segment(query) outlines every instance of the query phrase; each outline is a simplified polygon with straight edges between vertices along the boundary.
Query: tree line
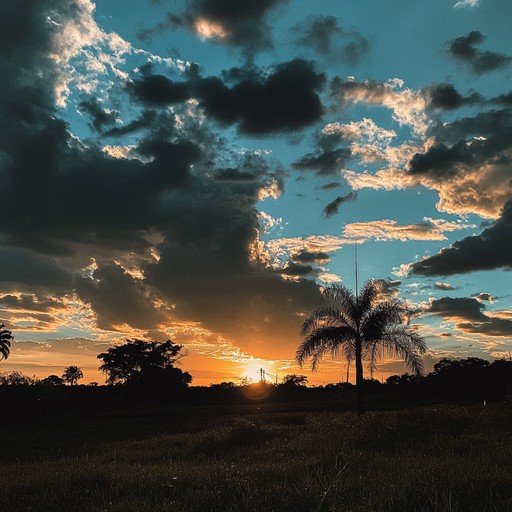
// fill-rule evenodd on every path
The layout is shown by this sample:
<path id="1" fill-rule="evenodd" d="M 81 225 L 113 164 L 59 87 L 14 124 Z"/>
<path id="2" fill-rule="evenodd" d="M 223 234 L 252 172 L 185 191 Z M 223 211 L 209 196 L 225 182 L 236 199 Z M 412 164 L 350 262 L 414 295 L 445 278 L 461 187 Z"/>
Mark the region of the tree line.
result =
<path id="1" fill-rule="evenodd" d="M 304 339 L 297 348 L 296 359 L 301 367 L 310 358 L 312 369 L 316 370 L 324 356 L 343 357 L 347 360 L 347 368 L 354 361 L 356 372 L 355 386 L 346 382 L 308 388 L 305 375 L 288 374 L 278 386 L 260 382 L 258 386 L 268 388 L 266 393 L 253 393 L 253 398 L 299 396 L 328 396 L 330 392 L 355 394 L 358 415 L 365 411 L 365 393 L 383 392 L 421 397 L 452 397 L 474 399 L 500 399 L 511 395 L 512 377 L 512 362 L 503 360 L 492 362 L 473 357 L 459 360 L 443 359 L 435 365 L 432 372 L 424 377 L 422 357 L 427 348 L 425 342 L 409 324 L 411 311 L 402 301 L 384 297 L 381 281 L 371 280 L 364 284 L 360 291 L 354 293 L 341 284 L 332 285 L 324 289 L 322 295 L 325 305 L 310 313 L 303 322 L 301 333 Z M 109 387 L 122 387 L 141 397 L 150 395 L 161 397 L 184 392 L 192 382 L 192 376 L 178 367 L 183 356 L 183 346 L 169 340 L 162 342 L 127 339 L 125 343 L 111 348 L 97 356 L 102 362 L 99 368 L 105 375 Z M 35 384 L 54 387 L 69 383 L 73 388 L 84 375 L 78 366 L 67 366 L 62 376 L 52 375 L 40 380 L 28 378 L 17 372 L 0 375 L 0 384 L 17 386 Z M 372 374 L 377 362 L 384 355 L 400 356 L 413 372 L 389 377 L 384 385 L 373 379 L 364 379 L 364 362 Z M 205 393 L 205 387 L 196 387 L 195 395 L 188 394 L 189 398 L 222 396 L 236 398 L 236 390 L 250 387 L 250 383 L 242 381 L 239 385 L 232 382 L 211 385 Z M 13 335 L 2 323 L 0 327 L 0 358 L 8 358 Z"/>

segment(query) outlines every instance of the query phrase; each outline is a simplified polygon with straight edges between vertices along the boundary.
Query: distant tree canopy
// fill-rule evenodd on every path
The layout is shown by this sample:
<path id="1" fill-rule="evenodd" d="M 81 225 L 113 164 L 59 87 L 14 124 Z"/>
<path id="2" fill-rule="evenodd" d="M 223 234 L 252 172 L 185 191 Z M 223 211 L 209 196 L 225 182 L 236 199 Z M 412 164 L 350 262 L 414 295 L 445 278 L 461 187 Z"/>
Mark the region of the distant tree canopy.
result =
<path id="1" fill-rule="evenodd" d="M 0 326 L 0 359 L 7 359 L 10 353 L 10 349 L 13 338 L 12 331 L 5 329 L 5 325 L 2 323 Z"/>
<path id="2" fill-rule="evenodd" d="M 308 380 L 307 376 L 303 375 L 289 374 L 284 377 L 282 381 L 282 384 L 288 386 L 306 386 L 308 381 Z"/>
<path id="3" fill-rule="evenodd" d="M 63 373 L 62 378 L 63 380 L 71 385 L 76 385 L 81 378 L 83 378 L 83 373 L 81 369 L 77 366 L 70 366 L 66 367 Z"/>
<path id="4" fill-rule="evenodd" d="M 161 386 L 178 388 L 188 386 L 193 377 L 175 366 L 184 354 L 180 353 L 183 347 L 169 340 L 163 343 L 155 341 L 146 342 L 138 339 L 128 340 L 125 344 L 110 348 L 97 356 L 104 363 L 98 368 L 107 375 L 107 383 L 112 384 L 142 384 L 148 386 Z"/>
<path id="5" fill-rule="evenodd" d="M 21 372 L 16 371 L 13 371 L 0 375 L 0 384 L 4 385 L 17 386 L 26 386 L 35 384 L 36 380 L 31 377 L 23 375 Z"/>
<path id="6" fill-rule="evenodd" d="M 53 374 L 41 379 L 40 383 L 44 385 L 53 386 L 65 385 L 63 384 L 65 383 L 64 379 L 56 375 Z"/>

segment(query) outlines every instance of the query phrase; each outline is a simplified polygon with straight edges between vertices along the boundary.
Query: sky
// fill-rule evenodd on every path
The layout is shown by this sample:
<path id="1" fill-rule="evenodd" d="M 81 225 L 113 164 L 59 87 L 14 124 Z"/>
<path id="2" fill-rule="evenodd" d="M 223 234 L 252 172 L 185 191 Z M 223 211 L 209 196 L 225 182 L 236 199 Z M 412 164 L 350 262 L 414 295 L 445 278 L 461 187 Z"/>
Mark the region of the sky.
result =
<path id="1" fill-rule="evenodd" d="M 354 289 L 356 246 L 360 283 L 372 278 L 383 280 L 386 296 L 406 301 L 414 313 L 410 325 L 424 337 L 429 349 L 424 361 L 427 371 L 442 357 L 508 358 L 512 349 L 512 57 L 510 27 L 512 5 L 509 0 L 358 1 L 240 0 L 22 0 L 0 3 L 0 181 L 3 193 L 0 220 L 0 319 L 15 335 L 10 357 L 0 363 L 0 371 L 17 371 L 39 377 L 61 373 L 66 365 L 80 365 L 84 382 L 104 382 L 97 355 L 114 345 L 133 338 L 181 343 L 187 356 L 181 361 L 196 385 L 256 377 L 261 367 L 270 375 L 305 374 L 316 385 L 343 380 L 346 370 L 345 361 L 325 359 L 316 374 L 294 362 L 304 315 L 321 305 L 320 290 L 336 282 Z M 399 362 L 386 357 L 373 376 L 380 379 L 406 370 Z"/>

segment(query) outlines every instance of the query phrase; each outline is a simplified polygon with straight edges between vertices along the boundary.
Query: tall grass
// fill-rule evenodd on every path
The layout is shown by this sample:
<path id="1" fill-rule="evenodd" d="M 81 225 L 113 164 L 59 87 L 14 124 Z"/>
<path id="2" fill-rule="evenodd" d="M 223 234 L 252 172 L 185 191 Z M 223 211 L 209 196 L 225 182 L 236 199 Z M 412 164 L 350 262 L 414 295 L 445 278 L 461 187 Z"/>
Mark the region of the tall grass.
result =
<path id="1" fill-rule="evenodd" d="M 154 414 L 92 419 L 72 418 L 2 429 L 3 458 L 0 467 L 0 511 L 116 512 L 201 511 L 446 511 L 471 512 L 512 511 L 512 408 L 508 406 L 476 407 L 448 406 L 388 412 L 370 412 L 360 419 L 348 412 L 277 412 L 256 405 L 235 411 L 204 408 L 163 411 Z"/>

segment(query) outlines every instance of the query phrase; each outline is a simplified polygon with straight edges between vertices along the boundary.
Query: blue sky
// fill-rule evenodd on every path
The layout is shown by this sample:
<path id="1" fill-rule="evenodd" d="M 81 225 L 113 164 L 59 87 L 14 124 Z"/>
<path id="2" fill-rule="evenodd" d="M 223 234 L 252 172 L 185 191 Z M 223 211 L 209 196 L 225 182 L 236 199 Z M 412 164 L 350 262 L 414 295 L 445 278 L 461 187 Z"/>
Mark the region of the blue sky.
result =
<path id="1" fill-rule="evenodd" d="M 244 4 L 233 0 L 135 1 L 46 0 L 28 4 L 22 14 L 12 6 L 2 6 L 2 125 L 0 129 L 0 176 L 8 193 L 0 226 L 0 319 L 15 333 L 14 349 L 2 368 L 42 376 L 61 372 L 65 365 L 80 364 L 87 380 L 101 380 L 95 355 L 128 337 L 178 341 L 188 349 L 184 365 L 198 384 L 235 379 L 263 366 L 271 373 L 307 373 L 314 384 L 339 380 L 343 363 L 327 361 L 315 376 L 293 362 L 301 318 L 319 303 L 319 287 L 338 282 L 354 287 L 354 252 L 357 243 L 360 282 L 372 278 L 385 280 L 388 296 L 407 301 L 415 313 L 412 322 L 428 343 L 427 368 L 441 357 L 507 357 L 512 348 L 511 258 L 512 222 L 512 102 L 510 34 L 511 5 L 508 1 L 361 2 L 260 0 Z M 395 360 L 381 361 L 381 377 L 403 370 Z"/>

